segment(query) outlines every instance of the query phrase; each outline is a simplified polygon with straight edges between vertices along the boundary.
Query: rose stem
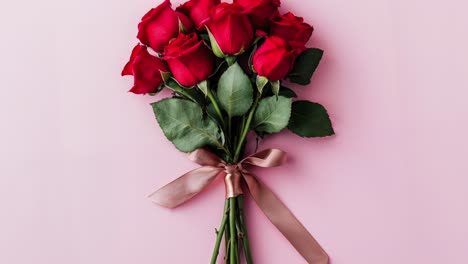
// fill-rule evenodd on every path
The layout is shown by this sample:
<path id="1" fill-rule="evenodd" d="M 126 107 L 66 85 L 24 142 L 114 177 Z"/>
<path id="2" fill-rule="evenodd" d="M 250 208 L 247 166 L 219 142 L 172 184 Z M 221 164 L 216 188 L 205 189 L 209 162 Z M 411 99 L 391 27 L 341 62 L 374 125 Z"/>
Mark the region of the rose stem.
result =
<path id="1" fill-rule="evenodd" d="M 243 118 L 238 118 L 237 122 L 236 123 L 235 129 L 234 138 L 233 146 L 237 146 L 239 139 L 240 134 L 243 129 L 243 128 L 245 121 L 245 116 L 241 117 Z"/>
<path id="2" fill-rule="evenodd" d="M 252 260 L 250 248 L 247 231 L 247 227 L 245 221 L 243 200 L 243 196 L 241 195 L 236 199 L 238 199 L 238 203 L 239 213 L 240 211 L 239 217 L 241 228 L 242 234 L 243 232 L 243 236 L 242 238 L 244 251 L 247 264 L 253 264 L 253 260 Z"/>
<path id="3" fill-rule="evenodd" d="M 229 228 L 225 228 L 225 263 L 228 264 L 230 259 L 230 233 Z M 229 217 L 226 224 L 226 227 L 229 226 Z M 229 205 L 229 201 L 227 198 L 226 201 Z"/>
<path id="4" fill-rule="evenodd" d="M 216 262 L 219 252 L 220 244 L 223 236 L 227 221 L 228 217 L 229 209 L 229 203 L 227 199 L 225 203 L 224 211 L 220 228 L 217 232 L 217 236 L 215 246 L 212 257 L 211 262 L 211 264 L 216 264 Z"/>
<path id="5" fill-rule="evenodd" d="M 219 106 L 215 98 L 214 97 L 210 88 L 208 88 L 207 91 L 207 96 L 210 100 L 213 105 L 216 112 L 220 119 L 223 124 L 224 125 L 225 125 L 225 121 Z"/>
<path id="6" fill-rule="evenodd" d="M 261 97 L 261 94 L 258 94 L 256 99 L 251 109 L 244 127 L 240 137 L 239 142 L 236 149 L 234 157 L 234 163 L 238 162 L 239 157 L 240 153 L 241 150 L 248 134 L 253 117 L 257 107 L 259 101 Z"/>
<path id="7" fill-rule="evenodd" d="M 231 120 L 229 116 L 229 127 L 226 126 L 226 122 L 222 114 L 222 112 L 217 101 L 216 100 L 210 88 L 208 88 L 207 91 L 207 96 L 213 105 L 214 108 L 221 122 L 222 127 L 225 135 L 228 135 L 227 140 L 229 150 L 229 145 L 231 145 L 231 140 L 230 136 L 231 132 L 230 124 Z M 230 152 L 227 152 L 228 156 L 231 156 Z"/>
<path id="8" fill-rule="evenodd" d="M 236 226 L 235 227 L 236 222 L 236 199 L 235 197 L 233 198 L 229 198 L 229 208 L 230 212 L 229 217 L 229 224 L 231 237 L 230 254 L 230 264 L 238 264 L 238 252 Z"/>
<path id="9" fill-rule="evenodd" d="M 233 142 L 232 133 L 233 135 L 232 130 L 232 117 L 230 116 L 228 116 L 228 129 L 227 127 L 228 134 L 229 142 Z"/>
<path id="10" fill-rule="evenodd" d="M 241 248 L 243 244 L 242 245 L 242 240 L 243 236 L 242 229 L 240 225 L 239 212 L 239 202 L 237 199 L 237 203 L 236 218 L 236 225 L 238 244 L 238 254 L 239 258 L 238 260 L 240 263 L 242 256 L 241 258 L 242 253 Z"/>

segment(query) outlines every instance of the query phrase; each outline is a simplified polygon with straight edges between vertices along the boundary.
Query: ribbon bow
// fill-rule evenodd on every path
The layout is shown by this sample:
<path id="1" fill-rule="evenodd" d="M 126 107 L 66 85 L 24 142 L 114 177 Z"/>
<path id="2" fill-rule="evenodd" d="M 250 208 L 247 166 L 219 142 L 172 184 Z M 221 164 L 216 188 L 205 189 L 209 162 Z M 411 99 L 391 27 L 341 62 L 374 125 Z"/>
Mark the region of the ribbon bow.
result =
<path id="1" fill-rule="evenodd" d="M 318 243 L 313 237 L 277 196 L 265 185 L 245 168 L 248 165 L 267 168 L 280 166 L 286 162 L 287 156 L 286 152 L 276 149 L 269 149 L 258 152 L 244 159 L 235 165 L 229 165 L 213 153 L 205 149 L 200 149 L 190 153 L 190 159 L 198 164 L 202 166 L 183 175 L 149 196 L 153 202 L 167 208 L 175 208 L 189 200 L 200 192 L 219 176 L 223 176 L 225 180 L 226 192 L 226 198 L 236 197 L 242 194 L 241 180 L 244 180 L 251 195 L 260 208 L 273 224 L 288 240 L 309 264 L 328 264 L 328 256 Z"/>

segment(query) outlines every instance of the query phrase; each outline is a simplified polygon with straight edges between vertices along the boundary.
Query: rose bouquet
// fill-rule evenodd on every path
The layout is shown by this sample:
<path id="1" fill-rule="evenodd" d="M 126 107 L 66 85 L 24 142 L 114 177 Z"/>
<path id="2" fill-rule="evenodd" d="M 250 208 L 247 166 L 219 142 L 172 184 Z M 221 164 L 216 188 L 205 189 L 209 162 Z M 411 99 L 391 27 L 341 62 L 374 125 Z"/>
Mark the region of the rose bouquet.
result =
<path id="1" fill-rule="evenodd" d="M 322 57 L 323 50 L 305 47 L 312 34 L 314 28 L 290 12 L 283 15 L 279 13 L 280 0 L 236 0 L 232 3 L 222 3 L 218 0 L 190 0 L 174 10 L 167 0 L 144 15 L 138 27 L 138 38 L 140 42 L 133 50 L 129 61 L 124 67 L 122 75 L 134 75 L 134 85 L 130 91 L 136 94 L 154 95 L 163 89 L 171 89 L 173 96 L 152 104 L 155 116 L 165 135 L 180 151 L 190 153 L 190 158 L 202 166 L 185 174 L 158 190 L 150 196 L 154 202 L 165 207 L 174 208 L 190 199 L 201 191 L 217 177 L 224 177 L 226 190 L 226 201 L 220 226 L 216 233 L 215 245 L 211 263 L 216 263 L 224 236 L 225 263 L 238 264 L 243 256 L 248 264 L 253 263 L 243 209 L 243 193 L 247 190 L 263 212 L 309 263 L 320 264 L 328 263 L 328 257 L 312 236 L 279 199 L 248 169 L 252 166 L 263 167 L 281 166 L 286 160 L 286 153 L 277 149 L 269 149 L 245 156 L 244 151 L 248 134 L 253 131 L 259 139 L 281 131 L 286 128 L 302 137 L 323 137 L 335 134 L 327 112 L 321 104 L 302 100 L 293 101 L 297 96 L 295 92 L 283 85 L 285 80 L 302 85 L 308 84 Z"/>

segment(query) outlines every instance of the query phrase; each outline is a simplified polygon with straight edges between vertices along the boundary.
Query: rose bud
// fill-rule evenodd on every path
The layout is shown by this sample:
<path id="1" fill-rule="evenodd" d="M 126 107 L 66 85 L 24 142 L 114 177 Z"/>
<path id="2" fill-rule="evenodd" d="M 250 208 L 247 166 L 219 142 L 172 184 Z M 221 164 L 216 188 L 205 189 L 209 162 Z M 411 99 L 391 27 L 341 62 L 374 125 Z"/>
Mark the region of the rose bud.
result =
<path id="1" fill-rule="evenodd" d="M 199 40 L 195 33 L 188 34 L 190 35 L 181 34 L 166 47 L 163 54 L 163 58 L 168 64 L 174 78 L 182 85 L 186 87 L 191 87 L 205 80 L 213 73 L 214 67 L 214 57 L 212 53 L 208 48 L 203 41 Z"/>
<path id="2" fill-rule="evenodd" d="M 214 48 L 213 51 L 218 57 L 225 57 L 222 55 L 237 55 L 245 51 L 252 44 L 254 37 L 254 33 L 252 25 L 245 10 L 238 4 L 221 3 L 211 12 L 211 16 L 208 20 L 206 24 L 212 35 L 216 41 L 222 54 Z"/>
<path id="3" fill-rule="evenodd" d="M 162 52 L 164 48 L 172 38 L 176 38 L 180 31 L 180 26 L 179 21 L 180 21 L 185 30 L 189 31 L 193 30 L 193 24 L 188 17 L 181 13 L 175 11 L 171 8 L 171 4 L 169 0 L 166 0 L 155 8 L 151 9 L 148 13 L 144 15 L 138 26 L 139 31 L 137 37 L 142 43 L 151 47 L 155 52 Z"/>
<path id="4" fill-rule="evenodd" d="M 234 2 L 240 4 L 243 8 L 247 10 L 250 19 L 255 29 L 259 29 L 263 30 L 268 31 L 272 20 L 278 16 L 279 16 L 278 7 L 281 5 L 280 0 L 234 0 Z"/>
<path id="5" fill-rule="evenodd" d="M 170 72 L 163 60 L 150 54 L 149 53 L 146 46 L 138 44 L 134 47 L 129 62 L 125 66 L 122 72 L 122 76 L 129 75 L 134 75 L 134 85 L 129 91 L 136 94 L 145 94 L 157 92 L 159 87 L 163 84 L 163 80 L 160 72 Z"/>
<path id="6" fill-rule="evenodd" d="M 176 10 L 191 18 L 190 19 L 194 22 L 197 29 L 200 30 L 204 30 L 204 25 L 206 20 L 210 15 L 210 11 L 214 8 L 219 4 L 220 4 L 220 0 L 189 0 L 189 1 L 179 6 Z"/>
<path id="7" fill-rule="evenodd" d="M 276 36 L 273 36 L 266 39 L 264 43 L 258 48 L 253 57 L 253 67 L 260 77 L 261 75 L 271 81 L 276 81 L 284 79 L 293 68 L 298 55 L 304 51 L 306 47 L 292 47 L 288 42 L 281 38 Z"/>
<path id="8" fill-rule="evenodd" d="M 304 22 L 304 19 L 301 17 L 297 17 L 289 12 L 284 15 L 273 20 L 270 32 L 272 36 L 278 36 L 282 38 L 291 42 L 296 42 L 300 44 L 305 45 L 310 38 L 312 34 L 313 30 L 312 26 Z"/>

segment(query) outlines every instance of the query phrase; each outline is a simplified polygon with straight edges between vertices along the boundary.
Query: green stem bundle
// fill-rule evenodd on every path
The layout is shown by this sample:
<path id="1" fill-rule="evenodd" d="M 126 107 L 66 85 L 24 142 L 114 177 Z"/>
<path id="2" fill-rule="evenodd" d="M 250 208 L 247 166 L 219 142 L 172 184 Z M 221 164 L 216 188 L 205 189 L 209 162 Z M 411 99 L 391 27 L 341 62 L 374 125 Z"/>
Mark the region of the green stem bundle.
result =
<path id="1" fill-rule="evenodd" d="M 216 242 L 210 264 L 216 264 L 222 239 L 224 234 L 225 246 L 225 264 L 241 264 L 241 251 L 243 250 L 245 258 L 247 264 L 253 264 L 247 232 L 247 228 L 244 214 L 243 195 L 226 199 L 222 221 L 219 229 L 217 232 Z M 247 115 L 242 117 L 239 121 L 233 123 L 230 116 L 227 124 L 219 107 L 215 98 L 209 89 L 206 95 L 212 103 L 217 114 L 222 121 L 223 128 L 228 136 L 228 140 L 233 144 L 229 144 L 228 162 L 237 163 L 240 159 L 242 150 L 244 147 L 248 133 L 257 107 L 262 95 L 261 93 L 257 94 L 256 98 L 250 110 Z M 238 137 L 233 137 L 232 131 L 239 132 Z M 233 125 L 238 126 L 234 130 Z"/>
<path id="2" fill-rule="evenodd" d="M 251 110 L 250 111 L 246 121 L 241 130 L 241 134 L 236 149 L 235 148 L 234 158 L 233 160 L 235 163 L 239 161 L 239 158 L 247 136 L 250 129 L 250 126 L 259 101 L 261 97 L 260 93 L 256 98 Z"/>
<path id="3" fill-rule="evenodd" d="M 248 239 L 247 229 L 245 219 L 244 212 L 243 197 L 242 195 L 237 197 L 238 201 L 239 215 L 239 223 L 241 228 L 242 236 L 242 242 L 245 256 L 247 264 L 253 264 L 253 261 L 251 256 L 249 240 Z"/>
<path id="4" fill-rule="evenodd" d="M 229 212 L 229 204 L 228 200 L 226 200 L 224 210 L 224 212 L 221 225 L 220 226 L 219 230 L 216 231 L 217 237 L 215 246 L 211 260 L 210 264 L 216 264 L 216 262 L 219 252 L 220 245 L 221 243 L 228 218 Z"/>
<path id="5" fill-rule="evenodd" d="M 239 264 L 238 243 L 238 238 L 236 230 L 236 213 L 237 207 L 236 203 L 237 199 L 235 198 L 230 198 L 228 199 L 229 203 L 229 227 L 231 236 L 230 253 L 230 264 Z"/>
<path id="6" fill-rule="evenodd" d="M 215 233 L 217 234 L 216 241 L 210 264 L 215 264 L 218 258 L 220 246 L 224 235 L 226 245 L 225 258 L 225 264 L 241 264 L 241 249 L 243 250 L 246 261 L 247 264 L 253 264 L 253 260 L 252 260 L 245 219 L 243 200 L 243 195 L 239 195 L 241 196 L 226 199 L 222 221 L 219 230 Z"/>

